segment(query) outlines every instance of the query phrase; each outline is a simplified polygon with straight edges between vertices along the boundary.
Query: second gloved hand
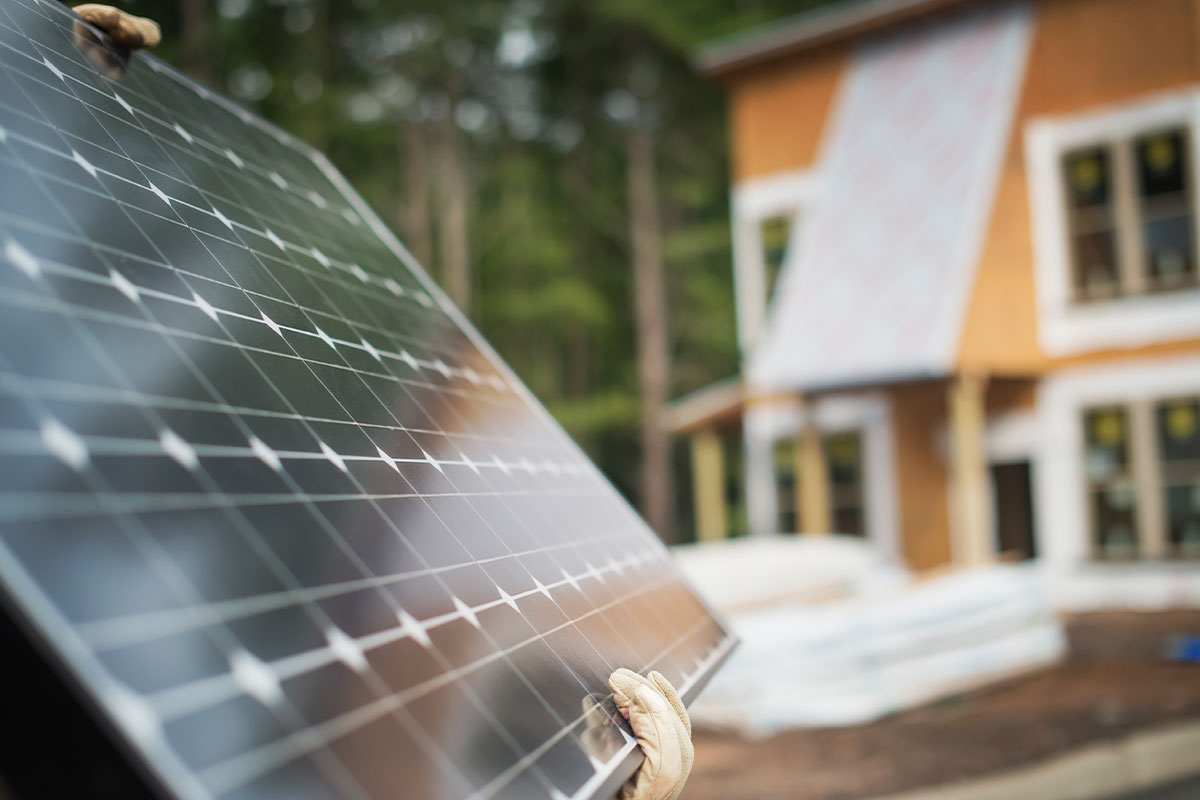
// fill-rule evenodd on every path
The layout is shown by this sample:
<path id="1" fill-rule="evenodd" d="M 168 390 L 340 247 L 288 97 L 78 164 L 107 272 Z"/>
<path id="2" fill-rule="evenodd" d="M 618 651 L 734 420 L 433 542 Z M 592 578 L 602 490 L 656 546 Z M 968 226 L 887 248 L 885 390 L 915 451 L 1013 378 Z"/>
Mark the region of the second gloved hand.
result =
<path id="1" fill-rule="evenodd" d="M 694 757 L 690 720 L 675 689 L 662 674 L 652 671 L 647 678 L 623 667 L 612 674 L 609 681 L 618 710 L 628 719 L 646 759 L 639 770 L 621 789 L 620 800 L 676 800 L 691 770 Z"/>

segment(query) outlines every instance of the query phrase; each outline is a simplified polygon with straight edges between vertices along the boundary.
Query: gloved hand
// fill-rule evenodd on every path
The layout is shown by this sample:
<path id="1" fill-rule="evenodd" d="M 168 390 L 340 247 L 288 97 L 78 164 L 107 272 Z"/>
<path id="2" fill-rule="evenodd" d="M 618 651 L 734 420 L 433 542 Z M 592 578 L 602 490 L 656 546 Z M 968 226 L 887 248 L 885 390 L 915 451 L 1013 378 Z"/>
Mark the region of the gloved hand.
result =
<path id="1" fill-rule="evenodd" d="M 73 10 L 88 22 L 100 29 L 118 44 L 129 49 L 149 48 L 158 44 L 161 39 L 161 31 L 159 25 L 151 20 L 131 15 L 109 5 L 91 3 L 75 6 Z"/>
<path id="2" fill-rule="evenodd" d="M 676 800 L 692 768 L 694 756 L 690 720 L 676 690 L 664 676 L 653 670 L 646 678 L 623 667 L 611 674 L 609 681 L 617 708 L 628 719 L 646 759 L 638 772 L 626 782 L 619 794 L 620 800 Z"/>

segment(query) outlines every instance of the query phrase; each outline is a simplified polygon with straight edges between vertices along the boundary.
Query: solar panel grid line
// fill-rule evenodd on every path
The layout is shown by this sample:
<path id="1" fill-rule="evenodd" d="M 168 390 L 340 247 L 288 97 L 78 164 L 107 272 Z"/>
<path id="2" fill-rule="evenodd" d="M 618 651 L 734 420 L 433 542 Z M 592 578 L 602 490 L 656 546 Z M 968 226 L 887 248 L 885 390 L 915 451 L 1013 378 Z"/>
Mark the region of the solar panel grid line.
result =
<path id="1" fill-rule="evenodd" d="M 335 266 L 344 269 L 362 282 L 370 281 L 372 277 L 356 264 L 345 264 L 335 261 L 329 261 L 327 266 Z M 311 250 L 280 240 L 270 231 L 253 229 L 257 233 L 278 242 L 278 246 L 282 249 L 292 248 L 301 253 L 310 254 Z M 394 294 L 403 295 L 404 289 L 390 279 L 377 279 Z M 419 292 L 413 295 L 416 300 L 427 307 L 430 303 L 428 296 Z M 208 209 L 198 206 L 192 206 L 198 211 L 223 218 L 216 209 Z M 243 223 L 225 222 L 230 227 L 235 224 L 250 230 L 251 228 Z M 140 187 L 154 192 L 154 187 L 149 185 Z M 88 170 L 97 172 L 100 170 L 88 164 Z M 64 158 L 69 157 L 75 160 L 79 160 L 75 157 L 60 153 Z M 179 201 L 172 198 L 171 202 L 182 202 L 186 204 L 186 201 Z M 225 202 L 229 202 L 226 198 Z"/>
<path id="2" fill-rule="evenodd" d="M 518 461 L 490 460 L 476 461 L 466 457 L 437 459 L 429 455 L 417 458 L 386 455 L 364 455 L 336 452 L 326 445 L 319 451 L 271 450 L 280 461 L 295 460 L 316 460 L 329 462 L 345 473 L 345 463 L 362 462 L 380 464 L 419 464 L 443 471 L 445 467 L 456 466 L 468 467 L 478 474 L 481 470 L 524 471 L 532 474 L 544 472 L 560 475 L 578 470 L 574 462 L 563 462 L 561 467 L 552 462 L 536 463 L 524 458 Z M 78 441 L 91 453 L 98 455 L 168 455 L 182 462 L 203 456 L 263 459 L 260 449 L 253 446 L 191 444 L 175 436 L 168 428 L 164 428 L 159 439 L 140 439 L 93 435 L 79 437 Z M 49 452 L 45 435 L 28 431 L 24 432 L 0 432 L 0 442 L 28 453 Z"/>
<path id="3" fill-rule="evenodd" d="M 286 777 L 306 767 L 337 796 L 375 798 L 392 777 L 365 754 L 360 702 L 326 709 L 344 722 L 336 738 L 320 739 L 310 702 L 289 683 L 339 664 L 358 678 L 434 769 L 423 773 L 449 796 L 588 796 L 614 787 L 638 762 L 610 698 L 600 713 L 624 743 L 598 757 L 581 742 L 580 715 L 562 705 L 564 690 L 578 699 L 603 688 L 603 664 L 659 665 L 691 693 L 732 644 L 687 591 L 634 514 L 322 156 L 152 59 L 136 59 L 118 93 L 65 45 L 75 45 L 74 23 L 61 9 L 17 0 L 2 16 L 29 12 L 53 21 L 61 52 L 47 40 L 5 41 L 0 22 L 0 65 L 41 88 L 0 104 L 0 171 L 17 166 L 71 233 L 76 252 L 64 262 L 21 244 L 48 227 L 7 207 L 0 214 L 5 258 L 29 283 L 5 279 L 4 303 L 32 320 L 55 319 L 98 364 L 79 384 L 40 372 L 24 355 L 0 358 L 0 396 L 24 405 L 34 427 L 0 433 L 0 458 L 55 459 L 73 472 L 85 493 L 46 492 L 20 504 L 21 523 L 62 524 L 75 516 L 109 521 L 174 599 L 140 609 L 160 622 L 145 640 L 159 648 L 196 629 L 224 655 L 215 675 L 188 682 L 193 663 L 156 689 L 132 676 L 114 654 L 137 644 L 88 641 L 88 622 L 132 631 L 137 613 L 63 616 L 24 571 L 38 551 L 29 536 L 0 535 L 0 573 L 59 649 L 169 788 L 185 796 L 210 797 L 220 758 L 204 766 L 180 741 L 166 702 L 180 715 L 218 694 L 256 698 L 283 727 L 285 738 L 258 738 L 242 755 L 278 745 Z M 261 574 L 255 586 L 221 586 L 181 561 L 175 536 L 163 524 L 164 512 L 223 520 Z M 131 326 L 154 338 L 197 387 L 181 397 L 148 392 L 142 374 L 116 356 L 110 331 Z M 297 507 L 305 534 L 359 577 L 330 583 L 295 571 L 302 567 L 262 525 L 262 510 Z M 266 656 L 243 623 L 268 611 L 296 610 L 322 641 Z M 444 676 L 397 689 L 395 673 L 377 672 L 369 657 L 403 639 L 417 642 Z M 128 251 L 90 238 L 68 189 L 109 204 L 142 243 Z M 515 680 L 546 720 L 537 731 L 522 731 L 520 718 L 494 705 L 496 687 L 478 681 L 483 672 Z M 289 160 L 239 129 L 224 148 L 191 94 L 306 157 Z M 480 762 L 448 755 L 479 746 L 442 729 L 454 708 L 509 755 Z M 258 394 L 229 396 L 201 345 L 219 347 L 260 382 Z M 431 579 L 453 610 L 412 616 L 397 591 L 419 578 Z M 177 229 L 190 233 L 220 272 L 184 270 L 155 240 L 179 244 Z M 358 549 L 385 534 L 415 569 L 380 575 Z M 273 494 L 227 484 L 230 465 L 259 463 L 284 489 Z M 175 472 L 148 494 L 129 489 L 126 472 L 141 464 L 172 464 Z M 393 618 L 382 630 L 355 631 L 367 621 L 331 603 L 369 598 Z M 68 97 L 114 148 L 91 149 L 87 137 L 60 124 Z M 112 435 L 72 423 L 84 413 L 116 421 L 115 400 L 137 413 L 121 424 L 137 435 Z M 112 102 L 137 123 L 139 159 L 103 127 L 114 121 Z M 282 357 L 297 363 L 311 386 L 308 397 L 280 389 Z M 135 308 L 79 304 L 79 285 L 120 293 Z M 500 610 L 512 612 L 532 634 L 522 639 L 482 618 Z M 160 290 L 129 266 L 142 262 L 169 273 L 178 292 Z M 601 560 L 602 549 L 637 539 L 646 558 Z M 485 655 L 465 661 L 457 625 L 476 630 Z M 455 570 L 488 566 L 491 588 L 464 586 Z M 199 413 L 229 429 L 211 441 L 191 436 Z M 346 528 L 345 503 L 371 511 L 371 531 Z M 404 284 L 362 268 L 391 260 L 405 265 Z M 283 342 L 281 351 L 242 340 L 265 326 Z M 54 133 L 44 143 L 10 127 L 31 126 L 43 116 Z M 427 695 L 445 689 L 466 705 L 421 707 Z M 377 306 L 368 285 L 418 302 Z M 398 381 L 396 361 L 430 374 L 427 382 Z M 680 634 L 672 626 L 666 608 L 700 615 Z M 603 512 L 595 520 L 573 517 L 574 503 L 584 499 Z M 65 161 L 97 186 L 64 179 L 53 171 Z M 339 231 L 364 223 L 379 239 L 346 238 Z M 401 498 L 425 509 L 419 516 L 392 517 Z M 255 797 L 278 783 L 250 769 Z M 516 393 L 489 395 L 451 385 L 454 380 Z M 658 576 L 633 589 L 629 581 L 652 564 Z M 197 186 L 189 171 L 198 161 L 212 172 Z M 118 155 L 136 177 L 121 175 L 105 161 Z M 519 426 L 483 424 L 493 414 L 508 414 Z M 30 63 L 54 76 L 61 87 L 23 70 Z M 303 760 L 278 742 L 307 743 Z M 656 635 L 669 641 L 656 656 L 647 647 Z M 70 262 L 86 253 L 100 272 Z M 552 617 L 527 605 L 542 597 Z M 273 168 L 243 169 L 260 156 Z M 172 307 L 200 312 L 186 321 Z M 246 258 L 236 271 L 222 258 Z M 462 443 L 488 443 L 488 454 Z M 215 154 L 196 159 L 189 146 Z M 32 161 L 12 160 L 13 146 Z M 569 538 L 549 547 L 545 535 Z M 304 341 L 324 344 L 319 357 Z M 431 524 L 445 544 L 428 539 Z"/>
<path id="4" fill-rule="evenodd" d="M 134 513 L 143 513 L 225 507 L 231 508 L 263 506 L 283 506 L 305 502 L 334 502 L 363 499 L 382 501 L 428 498 L 461 498 L 548 497 L 595 496 L 594 492 L 563 492 L 526 490 L 522 491 L 462 492 L 418 492 L 329 494 L 227 495 L 210 497 L 203 503 L 198 503 L 193 495 L 150 494 L 142 496 L 115 492 L 109 495 L 98 492 L 89 495 L 100 499 L 96 505 L 87 505 L 81 494 L 47 494 L 45 505 L 27 504 L 0 514 L 0 518 L 11 521 L 23 519 L 41 509 L 47 509 L 39 518 L 46 519 L 59 519 L 103 509 L 105 499 L 120 498 L 128 510 Z M 52 504 L 69 504 L 77 500 L 81 505 L 57 508 Z M 4 496 L 16 503 L 20 502 L 19 496 L 10 493 Z"/>
<path id="5" fill-rule="evenodd" d="M 471 664 L 440 675 L 422 684 L 400 693 L 380 698 L 374 706 L 380 713 L 403 706 L 407 702 L 454 681 L 515 651 L 531 641 L 544 639 L 547 635 L 575 624 L 576 620 L 568 620 L 555 628 L 538 635 L 507 650 L 499 650 Z M 209 768 L 220 774 L 231 772 L 237 777 L 213 781 L 217 785 L 246 780 L 264 770 L 256 752 L 237 755 L 235 765 L 219 765 Z M 320 738 L 325 738 L 321 731 L 326 728 L 345 732 L 343 718 L 338 718 L 309 730 Z M 552 745 L 588 715 L 582 714 L 565 725 L 547 744 Z M 358 720 L 371 712 L 366 708 L 358 708 L 344 716 Z M 289 751 L 275 756 L 285 761 L 298 755 L 300 751 Z M 639 589 L 639 593 L 646 593 L 663 584 L 665 579 Z M 625 600 L 614 601 L 605 607 L 588 612 L 589 617 Z M 315 745 L 312 739 L 293 742 L 301 748 Z M 302 668 L 309 668 L 315 662 L 311 657 L 303 658 Z M 279 667 L 280 679 L 286 677 L 287 667 Z M 263 750 L 277 751 L 276 745 L 269 745 Z M 678 638 L 684 638 L 693 631 L 687 631 Z M 280 742 L 280 747 L 285 749 L 286 743 Z M 248 768 L 243 765 L 248 763 L 254 766 Z"/>
<path id="6" fill-rule="evenodd" d="M 70 240 L 71 236 L 59 230 L 19 217 L 0 211 L 0 218 L 17 227 L 29 229 L 37 234 L 50 234 Z M 394 331 L 388 331 L 384 328 L 360 321 L 355 321 L 355 327 L 389 334 L 403 339 L 404 335 Z M 181 273 L 226 288 L 234 288 L 228 284 L 224 284 L 210 276 L 189 272 L 184 269 L 177 269 Z M 162 264 L 135 254 L 120 254 L 129 256 L 131 260 L 168 268 L 167 264 Z M 294 307 L 319 316 L 330 316 L 328 311 L 306 307 L 300 304 L 291 303 Z M 88 243 L 97 250 L 116 252 L 103 242 L 75 240 L 79 243 Z M 282 301 L 251 289 L 244 289 L 248 295 L 261 297 L 278 302 Z M 401 295 L 406 291 L 396 283 L 394 288 L 385 285 L 393 294 Z M 253 251 L 260 257 L 266 254 Z M 418 297 L 428 297 L 423 292 Z M 0 128 L 0 135 L 4 134 L 3 128 Z M 57 265 L 65 268 L 70 265 Z M 0 110 L 4 107 L 0 102 Z M 391 279 L 385 279 L 385 283 Z"/>
<path id="7" fill-rule="evenodd" d="M 197 697 L 198 693 L 194 687 L 190 687 L 187 691 L 187 696 L 193 699 Z M 305 661 L 309 662 L 305 664 L 308 668 L 312 668 L 312 666 L 316 666 L 316 664 L 311 664 L 312 660 L 311 656 Z M 177 585 L 181 585 L 182 581 L 181 584 L 175 584 Z"/>
<path id="8" fill-rule="evenodd" d="M 462 389 L 399 376 L 394 373 L 360 369 L 347 365 L 301 356 L 294 352 L 290 354 L 264 347 L 258 347 L 177 328 L 172 328 L 153 321 L 137 320 L 84 306 L 73 305 L 14 288 L 0 301 L 9 305 L 39 306 L 72 312 L 79 316 L 126 326 L 137 327 L 159 333 L 275 356 L 379 378 L 387 381 L 421 387 L 444 393 L 489 402 L 487 396 L 466 395 Z M 159 292 L 147 292 L 147 295 L 200 310 L 208 316 L 223 315 L 274 328 L 274 324 L 260 318 L 217 309 L 199 298 L 191 300 Z M 402 350 L 400 354 L 380 353 L 415 369 L 424 368 L 436 371 L 446 377 L 460 371 L 441 362 L 421 360 Z M 63 276 L 77 278 L 76 270 L 53 268 L 46 271 Z M 330 341 L 367 352 L 373 349 L 354 342 Z M 288 329 L 293 332 L 320 339 L 320 334 L 298 329 Z M 113 285 L 114 281 L 98 278 L 85 281 L 101 285 Z M 8 254 L 9 263 L 25 259 L 24 255 Z M 503 390 L 502 382 L 487 381 L 496 389 Z M 39 271 L 43 262 L 37 261 Z M 470 381 L 478 386 L 479 381 Z"/>
<path id="9" fill-rule="evenodd" d="M 69 382 L 22 378 L 20 384 L 13 380 L 15 376 L 0 373 L 0 393 L 23 394 L 28 390 L 51 399 L 93 400 L 99 402 L 127 402 L 134 399 L 140 399 L 149 404 L 163 409 L 232 414 L 280 419 L 299 419 L 299 415 L 267 409 L 233 406 L 219 403 L 148 394 L 138 394 L 102 387 L 81 385 Z M 382 431 L 405 432 L 464 440 L 510 444 L 519 440 L 500 435 L 459 431 L 447 431 L 409 426 L 398 426 L 372 422 L 343 420 L 330 417 L 315 417 L 310 415 L 304 418 L 311 422 L 332 425 L 357 425 Z M 580 468 L 574 462 L 564 461 L 560 466 L 551 466 L 551 462 L 543 462 L 542 467 L 552 473 L 556 470 L 571 472 Z M 532 449 L 541 449 L 546 446 L 536 443 L 525 443 Z M 471 462 L 481 468 L 490 462 Z M 432 388 L 433 384 L 419 384 Z M 489 465 L 501 468 L 497 463 Z"/>
<path id="10" fill-rule="evenodd" d="M 130 295 L 132 299 L 136 299 L 136 295 L 140 294 L 144 292 L 164 299 L 172 299 L 173 295 L 159 291 L 137 286 L 131 283 L 118 272 L 114 269 L 112 274 L 106 278 L 110 281 L 125 281 L 125 284 L 119 284 L 122 291 Z M 274 298 L 251 291 L 246 291 L 249 296 L 259 295 L 278 302 L 283 302 L 310 313 L 319 314 L 325 316 L 329 315 L 327 311 L 323 311 L 307 308 L 293 301 L 285 301 L 278 298 Z M 67 159 L 66 155 L 53 149 L 19 136 L 14 136 L 15 139 L 25 141 L 34 146 L 39 147 L 47 152 L 50 152 Z M 359 323 L 354 327 L 372 328 L 381 333 L 385 333 L 390 336 L 395 336 L 398 334 L 393 331 L 387 331 L 381 327 Z M 418 360 L 419 365 L 424 368 L 442 370 L 436 362 L 422 362 Z M 494 376 L 476 376 L 479 378 L 485 380 L 497 388 L 503 388 L 500 384 L 496 383 Z M 381 354 L 394 358 L 398 358 L 407 362 L 409 359 L 400 354 L 381 351 Z M 370 348 L 361 343 L 349 342 L 340 342 L 348 346 L 361 347 L 366 350 L 370 351 Z M 211 277 L 197 274 L 193 277 L 203 280 L 220 284 Z M 123 180 L 132 185 L 140 186 L 140 184 L 125 178 L 106 172 L 116 178 Z M 413 295 L 417 302 L 421 302 L 422 298 L 429 297 L 423 293 Z M 370 282 L 371 278 L 366 272 L 361 272 L 366 279 L 359 278 L 361 282 Z M 265 324 L 274 325 L 268 317 L 264 317 L 260 320 L 253 321 L 261 321 Z M 89 278 L 82 278 L 80 279 L 104 280 L 105 276 L 92 276 Z M 295 329 L 291 330 L 309 335 L 317 335 L 312 332 Z M 250 250 L 259 256 L 267 255 L 260 251 L 256 251 L 248 247 L 246 249 Z M 219 312 L 232 315 L 237 313 L 236 312 L 217 309 Z M 202 207 L 192 206 L 195 209 L 204 213 L 212 213 L 205 211 Z M 464 371 L 462 376 L 470 379 L 472 373 Z M 238 244 L 230 240 L 221 240 L 228 244 Z M 60 268 L 70 268 L 69 265 L 54 265 Z M 402 297 L 404 291 L 402 287 L 398 287 Z M 241 226 L 247 230 L 254 230 L 246 226 Z M 169 218 L 160 216 L 160 219 L 167 220 Z M 46 173 L 42 173 L 49 177 L 55 177 Z M 100 192 L 91 192 L 100 196 Z M 420 303 L 425 306 L 428 301 Z M 158 216 L 155 212 L 147 212 Z M 86 271 L 78 271 L 86 275 Z M 285 326 L 278 326 L 282 328 L 289 329 Z M 114 278 L 113 275 L 120 276 L 119 278 Z M 451 368 L 453 373 L 458 371 Z M 216 240 L 221 238 L 213 236 Z M 227 288 L 232 288 L 226 283 Z M 96 172 L 102 172 L 98 168 Z M 85 188 L 84 191 L 92 191 Z M 297 267 L 303 271 L 303 267 Z M 393 294 L 398 293 L 393 290 Z M 38 172 L 36 169 L 32 172 Z"/>
<path id="11" fill-rule="evenodd" d="M 226 674 L 192 684 L 174 687 L 147 698 L 158 709 L 163 720 L 185 715 L 225 698 L 230 693 L 238 693 L 236 675 Z M 426 643 L 428 630 L 507 603 L 502 599 L 467 609 L 442 615 L 352 640 L 354 644 L 365 652 L 404 636 Z M 579 618 L 570 619 L 536 636 L 530 637 L 510 648 L 495 651 L 477 661 L 431 680 L 425 684 L 405 690 L 403 696 L 418 696 L 445 683 L 517 650 L 529 643 L 570 626 L 587 617 L 629 600 L 623 598 L 587 612 Z M 295 676 L 340 659 L 334 647 L 324 647 L 295 654 L 275 662 L 261 664 L 280 680 Z M 514 601 L 539 593 L 553 600 L 550 591 L 571 584 L 568 579 L 513 596 Z M 631 596 L 647 593 L 662 585 L 663 580 L 646 584 L 633 592 Z M 419 633 L 409 626 L 419 627 Z"/>
<path id="12" fill-rule="evenodd" d="M 389 279 L 382 279 L 374 278 L 356 265 L 350 265 L 345 267 L 347 271 L 352 273 L 362 283 L 368 283 L 373 280 L 379 282 L 387 288 L 394 294 L 401 296 L 405 296 L 405 290 L 396 283 L 393 289 L 394 280 L 389 282 Z M 32 146 L 37 147 L 47 152 L 52 153 L 68 160 L 76 160 L 66 154 L 44 145 L 44 144 L 16 135 L 12 135 L 15 140 L 28 142 Z M 110 175 L 131 185 L 137 186 L 144 189 L 148 188 L 137 182 L 97 168 L 93 168 L 95 172 Z M 431 302 L 428 297 L 424 292 L 418 292 L 414 293 L 409 293 L 416 301 L 422 305 L 428 306 Z M 215 209 L 210 210 L 190 204 L 185 201 L 180 201 L 181 205 L 189 206 L 194 209 L 203 213 L 220 215 L 219 211 Z M 236 223 L 245 230 L 265 236 L 271 233 L 270 231 L 262 231 L 240 223 Z M 164 220 L 171 221 L 168 217 L 163 216 L 156 210 L 152 210 L 134 206 L 140 210 Z M 247 246 L 246 248 L 252 252 L 257 256 L 271 258 L 270 254 Z M 291 248 L 303 253 L 307 253 L 296 246 L 289 243 L 281 241 L 283 248 Z M 85 191 L 101 196 L 103 194 L 78 184 L 74 184 Z M 221 237 L 210 234 L 214 238 L 225 242 L 229 244 L 242 245 L 231 240 L 223 240 Z M 483 376 L 490 382 L 500 388 L 494 381 L 493 376 Z M 426 367 L 438 368 L 436 363 L 422 364 Z M 291 264 L 301 271 L 306 271 L 307 267 Z M 354 286 L 348 282 L 342 285 L 348 288 Z M 197 276 L 207 280 L 213 280 L 207 276 Z M 60 176 L 46 175 L 58 180 Z M 304 307 L 292 302 L 291 304 L 302 308 Z M 348 343 L 355 346 L 359 346 L 358 343 Z M 118 204 L 125 205 L 122 201 L 118 200 Z M 270 298 L 278 301 L 278 298 Z M 326 314 L 329 312 L 317 312 Z"/>
<path id="13" fill-rule="evenodd" d="M 280 142 L 294 149 L 308 154 L 310 158 L 317 152 L 312 146 L 287 132 L 255 116 L 223 97 L 192 81 L 188 80 L 179 82 L 207 101 L 216 104 L 237 117 L 245 123 L 259 128 Z M 72 61 L 77 66 L 90 69 L 91 65 L 78 56 L 74 56 L 68 51 L 57 50 L 54 54 Z M 247 164 L 240 159 L 230 159 L 240 168 L 247 168 L 267 174 L 253 163 Z M 147 66 L 157 72 L 162 71 L 163 65 L 158 60 L 146 59 Z M 122 105 L 131 114 L 147 114 L 144 108 L 134 108 L 122 100 Z M 207 129 L 208 123 L 202 118 L 193 117 L 192 122 Z M 173 127 L 178 131 L 177 124 L 156 119 L 164 128 Z M 153 102 L 152 98 L 139 93 L 138 98 L 148 102 Z M 192 143 L 196 139 L 187 134 L 182 134 L 187 142 Z M 201 141 L 216 150 L 221 150 L 218 146 Z M 127 90 L 137 91 L 127 84 Z M 67 79 L 58 72 L 62 79 Z"/>
<path id="14" fill-rule="evenodd" d="M 293 605 L 305 599 L 317 600 L 337 596 L 362 589 L 389 585 L 407 580 L 459 569 L 461 565 L 451 565 L 374 578 L 330 584 L 308 589 L 304 598 L 286 590 L 277 593 L 214 603 L 204 603 L 207 613 L 226 621 L 243 616 Z M 129 645 L 157 637 L 161 632 L 179 632 L 194 624 L 195 609 L 189 608 L 134 615 L 81 624 L 77 626 L 79 632 L 92 647 L 101 650 Z M 479 566 L 574 546 L 572 541 L 477 561 Z M 619 542 L 632 537 L 606 534 L 591 541 Z M 611 559 L 602 570 L 617 573 L 624 569 L 620 562 Z M 530 590 L 513 596 L 503 595 L 514 600 L 531 595 Z"/>
<path id="15" fill-rule="evenodd" d="M 215 169 L 229 170 L 223 160 L 228 159 L 239 170 L 259 171 L 253 163 L 247 164 L 228 147 L 223 150 L 206 140 L 193 138 L 191 144 L 198 144 L 219 155 L 219 159 L 207 161 Z M 116 100 L 134 115 L 142 114 L 152 121 L 165 127 L 166 123 L 150 115 L 142 109 L 134 109 L 117 93 L 113 91 L 113 95 L 103 95 Z M 76 80 L 68 76 L 62 76 L 47 58 L 38 61 L 28 54 L 21 54 L 40 67 L 52 70 L 63 82 Z M 30 77 L 36 80 L 48 90 L 61 92 L 59 88 L 30 74 Z M 336 215 L 349 224 L 357 226 L 358 220 L 343 213 Z M 85 105 L 95 111 L 114 117 L 110 112 L 84 101 Z M 333 214 L 326 200 L 324 206 L 321 202 L 313 203 L 316 207 Z M 159 141 L 180 148 L 179 144 L 172 141 L 165 137 L 156 137 Z M 100 92 L 93 86 L 74 81 L 93 91 Z M 278 223 L 283 226 L 292 227 L 286 220 L 278 219 Z M 312 203 L 312 195 L 304 197 Z"/>

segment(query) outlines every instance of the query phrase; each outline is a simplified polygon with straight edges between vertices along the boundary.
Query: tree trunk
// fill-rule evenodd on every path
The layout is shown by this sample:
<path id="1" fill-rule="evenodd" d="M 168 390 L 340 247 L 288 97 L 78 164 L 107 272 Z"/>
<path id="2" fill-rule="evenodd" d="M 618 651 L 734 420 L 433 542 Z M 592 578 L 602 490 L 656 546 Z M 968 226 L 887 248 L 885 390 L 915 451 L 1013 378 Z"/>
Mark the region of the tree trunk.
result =
<path id="1" fill-rule="evenodd" d="M 468 194 L 467 175 L 460 135 L 451 112 L 443 123 L 439 141 L 440 148 L 438 239 L 444 289 L 459 308 L 466 314 L 470 313 L 471 288 L 468 243 Z"/>
<path id="2" fill-rule="evenodd" d="M 631 124 L 627 136 L 627 180 L 635 296 L 634 300 L 638 353 L 638 369 L 641 409 L 641 434 L 642 458 L 640 480 L 642 512 L 647 521 L 665 541 L 674 539 L 673 479 L 669 440 L 659 421 L 661 409 L 668 399 L 670 371 L 664 273 L 653 138 L 648 121 L 640 119 Z"/>
<path id="3" fill-rule="evenodd" d="M 403 198 L 400 225 L 406 239 L 404 243 L 416 260 L 427 270 L 432 268 L 432 248 L 431 231 L 429 150 L 426 131 L 420 121 L 397 125 L 398 148 L 402 162 Z"/>
<path id="4" fill-rule="evenodd" d="M 208 0 L 180 0 L 181 26 L 181 42 L 185 60 L 184 67 L 186 72 L 204 85 L 214 86 L 215 76 L 210 55 L 208 29 L 211 11 Z"/>

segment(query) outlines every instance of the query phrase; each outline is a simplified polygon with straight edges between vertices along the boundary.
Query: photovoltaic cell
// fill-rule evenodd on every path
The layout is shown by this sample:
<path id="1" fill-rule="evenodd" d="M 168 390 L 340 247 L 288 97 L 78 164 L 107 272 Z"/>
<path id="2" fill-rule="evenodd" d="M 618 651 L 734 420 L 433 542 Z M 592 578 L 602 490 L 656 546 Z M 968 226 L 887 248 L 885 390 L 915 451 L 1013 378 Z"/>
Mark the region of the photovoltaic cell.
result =
<path id="1" fill-rule="evenodd" d="M 436 288 L 323 156 L 151 58 L 136 55 L 128 64 L 62 7 L 38 0 L 9 0 L 0 7 L 0 578 L 7 607 L 99 709 L 161 792 L 181 798 L 584 798 L 612 791 L 641 760 L 605 686 L 617 666 L 660 670 L 691 698 L 733 642 L 681 579 L 664 548 Z"/>

